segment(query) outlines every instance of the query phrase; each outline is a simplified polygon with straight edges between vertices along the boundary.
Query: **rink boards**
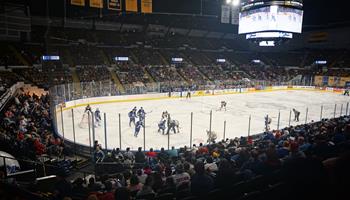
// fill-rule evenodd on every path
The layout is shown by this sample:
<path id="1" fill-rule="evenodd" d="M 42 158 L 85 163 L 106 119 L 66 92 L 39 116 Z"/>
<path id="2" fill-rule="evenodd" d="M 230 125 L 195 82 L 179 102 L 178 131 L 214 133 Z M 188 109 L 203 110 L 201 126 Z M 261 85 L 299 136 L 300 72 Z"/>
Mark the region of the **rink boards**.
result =
<path id="1" fill-rule="evenodd" d="M 56 106 L 56 130 L 57 134 L 71 144 L 77 143 L 79 150 L 88 147 L 92 140 L 97 139 L 106 148 L 119 147 L 123 148 L 129 147 L 133 150 L 144 146 L 143 132 L 137 139 L 133 135 L 134 129 L 128 125 L 128 112 L 135 106 L 143 106 L 148 113 L 146 129 L 146 148 L 152 147 L 156 149 L 168 146 L 168 137 L 156 132 L 161 112 L 166 110 L 170 112 L 173 118 L 180 122 L 181 134 L 171 134 L 169 146 L 182 147 L 190 144 L 190 139 L 195 143 L 205 142 L 207 137 L 206 130 L 210 129 L 209 122 L 211 109 L 213 113 L 212 130 L 220 134 L 224 139 L 223 132 L 226 128 L 226 138 L 240 137 L 247 134 L 247 129 L 252 134 L 259 134 L 264 130 L 263 117 L 267 114 L 273 119 L 272 124 L 273 128 L 282 127 L 287 127 L 291 108 L 295 108 L 302 112 L 302 120 L 297 123 L 292 121 L 291 125 L 303 124 L 312 120 L 317 122 L 320 118 L 320 109 L 323 109 L 323 117 L 331 118 L 348 112 L 349 98 L 339 94 L 345 90 L 336 88 L 322 88 L 311 86 L 274 86 L 270 87 L 243 88 L 220 90 L 207 90 L 193 91 L 191 100 L 186 99 L 186 92 L 180 93 L 174 91 L 169 99 L 168 93 L 151 93 L 145 94 L 97 97 L 74 100 Z M 78 127 L 84 112 L 84 108 L 87 104 L 91 104 L 93 109 L 99 108 L 106 117 L 107 125 L 102 122 L 101 127 L 95 128 L 94 138 L 89 136 L 89 129 Z M 222 112 L 218 110 L 219 103 L 223 100 L 227 102 L 227 112 Z M 251 128 L 248 129 L 248 121 L 251 117 Z M 194 116 L 193 125 L 190 119 L 192 112 Z M 192 125 L 194 131 L 191 137 L 190 132 Z M 280 123 L 278 121 L 279 111 L 281 115 Z M 82 151 L 88 152 L 88 148 Z M 305 118 L 305 113 L 309 114 Z M 227 127 L 223 128 L 225 123 Z"/>
<path id="2" fill-rule="evenodd" d="M 186 98 L 186 90 L 182 94 L 182 96 L 180 92 L 172 92 L 170 98 L 168 93 L 152 93 L 132 95 L 109 96 L 99 97 L 95 97 L 70 101 L 65 102 L 64 104 L 60 104 L 56 105 L 56 112 L 61 112 L 61 105 L 63 111 L 78 107 L 90 105 L 111 103 L 126 102 L 140 101 L 155 100 L 167 99 L 172 98 Z M 325 92 L 344 93 L 344 89 L 340 88 L 325 87 L 305 86 L 274 86 L 262 87 L 258 86 L 260 87 L 226 89 L 204 90 L 192 91 L 191 93 L 192 97 L 205 96 L 223 95 L 234 94 L 251 93 L 258 92 L 267 92 L 280 91 L 295 90 L 316 91 Z"/>

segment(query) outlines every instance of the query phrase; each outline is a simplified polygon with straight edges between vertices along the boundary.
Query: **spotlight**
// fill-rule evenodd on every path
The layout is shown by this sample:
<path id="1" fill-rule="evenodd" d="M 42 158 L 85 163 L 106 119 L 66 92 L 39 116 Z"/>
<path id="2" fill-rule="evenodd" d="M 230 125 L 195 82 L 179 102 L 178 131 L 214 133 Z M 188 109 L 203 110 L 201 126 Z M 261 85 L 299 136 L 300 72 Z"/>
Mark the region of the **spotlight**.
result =
<path id="1" fill-rule="evenodd" d="M 231 2 L 233 6 L 238 6 L 240 4 L 240 0 L 232 0 Z"/>

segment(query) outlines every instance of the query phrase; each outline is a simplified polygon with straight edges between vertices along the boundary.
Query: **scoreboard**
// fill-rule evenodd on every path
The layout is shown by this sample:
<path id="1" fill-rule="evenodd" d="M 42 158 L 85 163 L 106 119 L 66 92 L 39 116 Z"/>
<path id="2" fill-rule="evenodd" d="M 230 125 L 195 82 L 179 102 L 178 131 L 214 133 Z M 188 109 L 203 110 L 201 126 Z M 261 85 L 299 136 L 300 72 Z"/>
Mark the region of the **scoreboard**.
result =
<path id="1" fill-rule="evenodd" d="M 302 8 L 303 6 L 302 1 L 298 0 L 290 1 L 281 1 L 253 0 L 248 0 L 242 3 L 239 15 L 239 34 L 255 33 L 264 32 L 277 32 L 298 33 L 302 33 L 303 12 Z"/>

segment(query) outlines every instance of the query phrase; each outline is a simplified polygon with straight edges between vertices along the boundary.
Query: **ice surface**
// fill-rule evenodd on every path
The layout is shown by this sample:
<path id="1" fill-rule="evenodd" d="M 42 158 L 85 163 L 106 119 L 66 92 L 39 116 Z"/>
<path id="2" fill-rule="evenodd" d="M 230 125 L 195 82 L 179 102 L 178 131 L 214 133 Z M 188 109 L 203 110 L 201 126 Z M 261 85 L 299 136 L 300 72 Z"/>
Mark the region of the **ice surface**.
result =
<path id="1" fill-rule="evenodd" d="M 280 128 L 288 126 L 290 110 L 294 108 L 301 112 L 300 117 L 300 122 L 293 122 L 294 116 L 292 112 L 292 118 L 291 125 L 305 123 L 306 117 L 306 110 L 308 110 L 307 122 L 320 120 L 321 108 L 323 104 L 323 110 L 322 114 L 323 118 L 331 118 L 334 116 L 335 104 L 337 104 L 335 116 L 344 115 L 349 97 L 338 94 L 332 93 L 312 91 L 275 91 L 271 92 L 250 93 L 197 97 L 190 99 L 179 99 L 175 98 L 159 100 L 152 100 L 132 102 L 126 102 L 92 105 L 93 111 L 98 107 L 102 114 L 106 112 L 107 147 L 110 149 L 119 147 L 119 132 L 118 113 L 121 114 L 122 149 L 129 147 L 134 150 L 143 146 L 144 137 L 142 128 L 138 137 L 134 137 L 134 126 L 128 127 L 129 119 L 127 114 L 135 105 L 138 108 L 143 107 L 146 112 L 146 126 L 145 130 L 146 142 L 146 149 L 152 148 L 157 149 L 163 147 L 167 149 L 168 145 L 168 136 L 157 132 L 162 111 L 168 111 L 171 115 L 172 119 L 178 120 L 180 124 L 180 133 L 174 134 L 170 133 L 170 146 L 181 147 L 190 145 L 190 134 L 191 112 L 193 112 L 193 129 L 192 143 L 197 145 L 201 142 L 206 143 L 207 139 L 206 130 L 209 130 L 210 122 L 210 112 L 212 109 L 212 131 L 216 132 L 219 140 L 223 139 L 224 129 L 224 121 L 226 121 L 226 134 L 225 138 L 231 138 L 243 136 L 247 136 L 248 130 L 249 117 L 251 114 L 251 121 L 250 134 L 255 134 L 263 132 L 264 128 L 264 116 L 268 114 L 272 119 L 271 129 L 276 129 L 278 122 L 278 114 L 280 110 Z M 74 108 L 74 115 L 76 138 L 76 142 L 82 144 L 89 145 L 89 130 L 80 128 L 78 125 L 83 115 L 84 107 Z M 72 115 L 71 110 L 65 110 L 63 116 L 65 137 L 73 142 L 72 119 Z M 105 149 L 104 123 L 99 127 L 95 128 L 95 138 Z M 227 101 L 227 111 L 219 111 L 221 101 Z M 58 130 L 62 134 L 61 118 L 59 114 L 57 118 Z"/>

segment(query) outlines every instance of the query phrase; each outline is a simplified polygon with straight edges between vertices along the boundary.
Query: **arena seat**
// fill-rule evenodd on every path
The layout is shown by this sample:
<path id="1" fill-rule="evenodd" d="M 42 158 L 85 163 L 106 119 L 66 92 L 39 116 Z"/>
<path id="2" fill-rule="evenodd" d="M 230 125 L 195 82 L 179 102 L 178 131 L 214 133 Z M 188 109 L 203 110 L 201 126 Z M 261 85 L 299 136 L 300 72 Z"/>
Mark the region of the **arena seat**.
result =
<path id="1" fill-rule="evenodd" d="M 164 194 L 157 195 L 155 199 L 156 200 L 170 200 L 174 198 L 176 196 L 172 193 L 162 193 Z"/>

